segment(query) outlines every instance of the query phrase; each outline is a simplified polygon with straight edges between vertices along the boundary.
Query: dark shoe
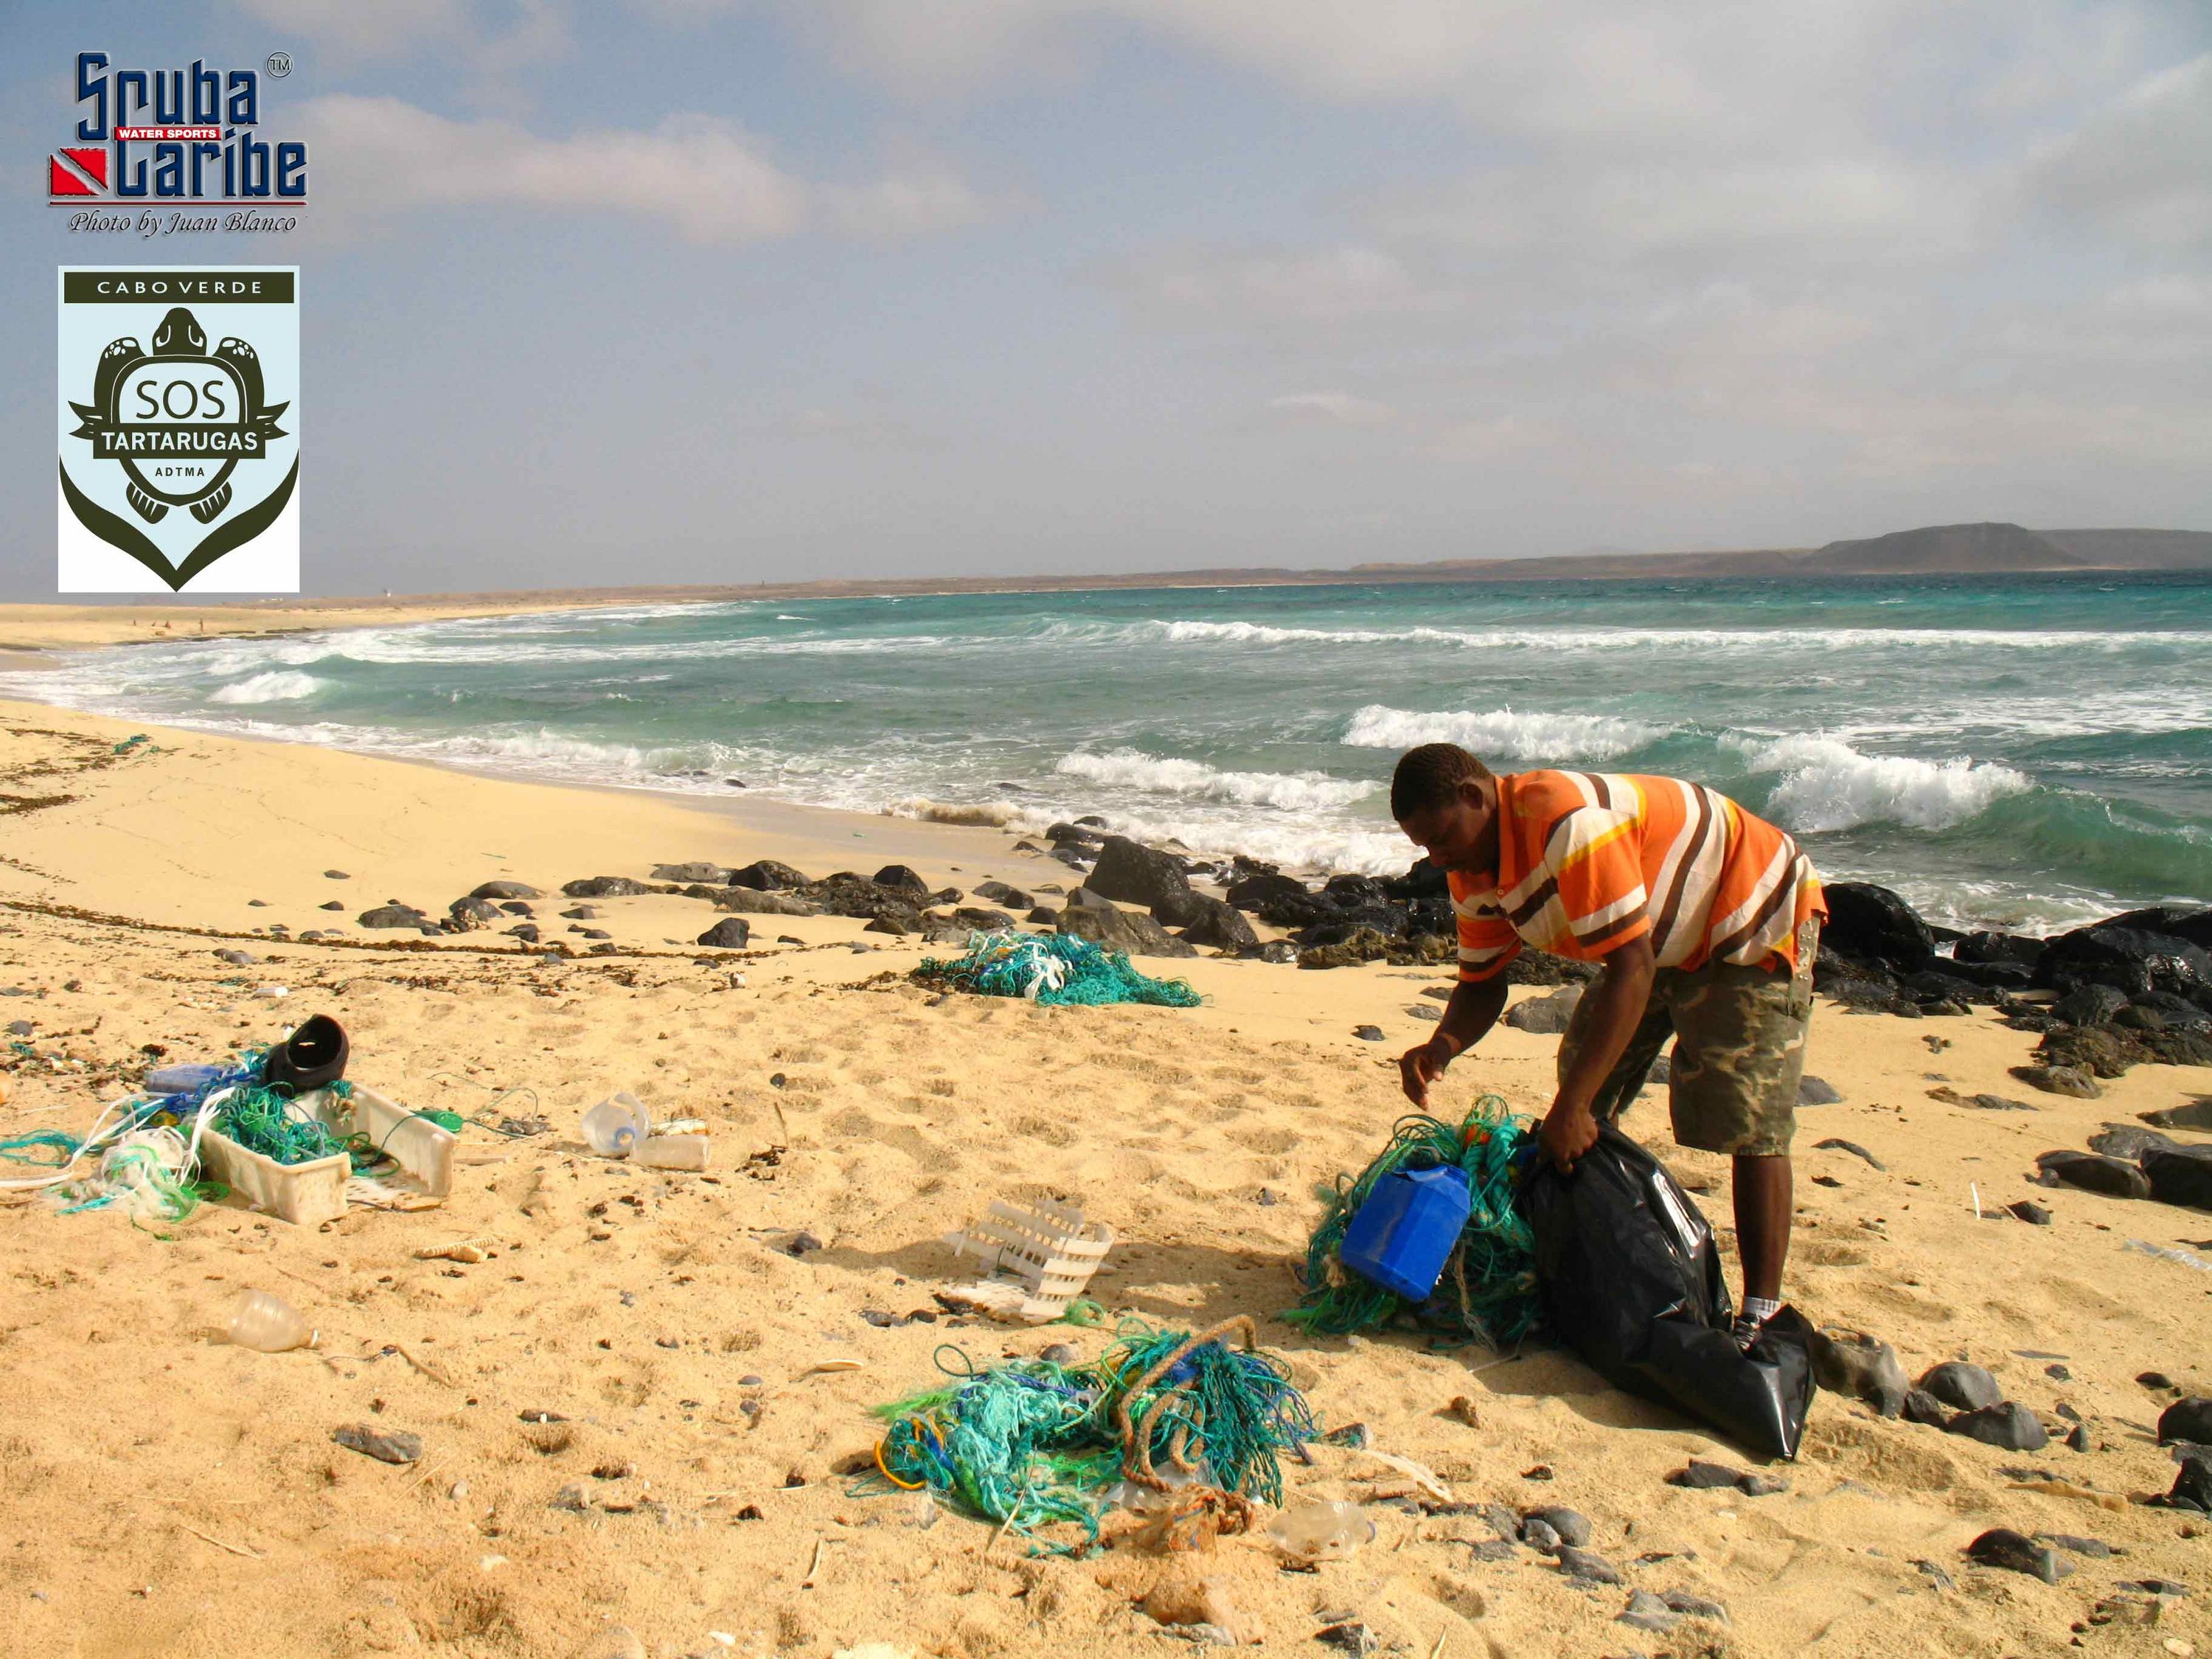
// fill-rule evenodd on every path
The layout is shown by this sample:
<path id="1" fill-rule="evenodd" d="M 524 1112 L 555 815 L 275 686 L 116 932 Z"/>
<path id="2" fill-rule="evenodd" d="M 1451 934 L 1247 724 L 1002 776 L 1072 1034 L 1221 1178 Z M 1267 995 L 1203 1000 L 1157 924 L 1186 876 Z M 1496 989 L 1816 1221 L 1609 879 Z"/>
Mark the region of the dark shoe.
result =
<path id="1" fill-rule="evenodd" d="M 327 1085 L 343 1077 L 349 1053 L 348 1039 L 342 1027 L 330 1016 L 317 1014 L 302 1022 L 283 1043 L 270 1048 L 263 1066 L 264 1080 L 268 1085 L 287 1085 L 295 1097 Z"/>

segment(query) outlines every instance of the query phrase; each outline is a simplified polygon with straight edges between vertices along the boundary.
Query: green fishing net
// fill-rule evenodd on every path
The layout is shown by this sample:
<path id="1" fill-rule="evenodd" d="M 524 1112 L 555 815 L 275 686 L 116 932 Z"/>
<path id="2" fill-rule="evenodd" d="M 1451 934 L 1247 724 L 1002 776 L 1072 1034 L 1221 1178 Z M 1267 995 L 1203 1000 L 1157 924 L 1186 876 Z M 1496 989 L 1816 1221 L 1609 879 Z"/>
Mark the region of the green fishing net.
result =
<path id="1" fill-rule="evenodd" d="M 1109 951 L 1094 942 L 1070 934 L 1025 934 L 1002 930 L 972 933 L 965 953 L 954 960 L 926 957 L 912 973 L 916 983 L 989 995 L 1024 998 L 1047 1006 L 1141 1004 L 1186 1008 L 1199 1006 L 1200 996 L 1183 981 L 1152 979 L 1135 970 L 1123 953 Z"/>
<path id="2" fill-rule="evenodd" d="M 1422 1114 L 1400 1119 L 1387 1146 L 1354 1181 L 1340 1177 L 1323 1219 L 1311 1237 L 1304 1278 L 1308 1293 L 1284 1318 L 1317 1334 L 1340 1334 L 1374 1328 L 1405 1310 L 1424 1323 L 1507 1347 L 1528 1332 L 1538 1317 L 1532 1237 L 1514 1201 L 1519 1175 L 1534 1139 L 1529 1120 L 1511 1115 L 1501 1097 L 1486 1094 L 1457 1127 Z M 1399 1170 L 1449 1165 L 1462 1169 L 1469 1178 L 1472 1212 L 1430 1299 L 1416 1307 L 1343 1266 L 1339 1253 L 1346 1230 L 1380 1180 Z"/>

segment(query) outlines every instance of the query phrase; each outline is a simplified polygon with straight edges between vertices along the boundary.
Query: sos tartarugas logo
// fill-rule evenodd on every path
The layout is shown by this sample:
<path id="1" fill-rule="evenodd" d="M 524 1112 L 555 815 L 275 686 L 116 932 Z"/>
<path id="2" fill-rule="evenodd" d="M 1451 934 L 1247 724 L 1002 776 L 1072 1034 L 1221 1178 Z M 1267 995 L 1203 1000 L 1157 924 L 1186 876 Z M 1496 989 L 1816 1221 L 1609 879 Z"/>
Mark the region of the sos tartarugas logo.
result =
<path id="1" fill-rule="evenodd" d="M 59 274 L 59 592 L 299 592 L 299 280 L 296 267 L 252 266 L 180 269 L 63 268 Z"/>

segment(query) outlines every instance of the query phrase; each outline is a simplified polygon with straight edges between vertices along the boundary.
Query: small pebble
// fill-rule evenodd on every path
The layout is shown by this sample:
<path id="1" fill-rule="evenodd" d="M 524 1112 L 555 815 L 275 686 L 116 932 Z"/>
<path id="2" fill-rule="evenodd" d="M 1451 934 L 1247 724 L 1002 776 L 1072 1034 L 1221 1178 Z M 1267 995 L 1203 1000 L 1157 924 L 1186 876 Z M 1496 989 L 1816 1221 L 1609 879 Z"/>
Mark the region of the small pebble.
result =
<path id="1" fill-rule="evenodd" d="M 1384 1041 L 1384 1033 L 1379 1026 L 1370 1024 L 1363 1024 L 1354 1028 L 1352 1034 L 1358 1040 L 1377 1042 Z"/>
<path id="2" fill-rule="evenodd" d="M 1603 1558 L 1586 1550 L 1562 1545 L 1555 1553 L 1565 1576 L 1580 1582 L 1618 1585 L 1625 1583 L 1620 1571 Z"/>

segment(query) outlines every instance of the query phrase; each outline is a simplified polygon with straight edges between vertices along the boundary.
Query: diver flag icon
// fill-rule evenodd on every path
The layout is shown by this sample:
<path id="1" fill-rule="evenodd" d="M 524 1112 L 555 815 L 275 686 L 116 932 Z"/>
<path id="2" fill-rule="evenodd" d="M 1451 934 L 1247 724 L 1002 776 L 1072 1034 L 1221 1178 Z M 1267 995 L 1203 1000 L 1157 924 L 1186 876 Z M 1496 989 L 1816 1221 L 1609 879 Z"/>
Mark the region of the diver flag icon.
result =
<path id="1" fill-rule="evenodd" d="M 54 199 L 94 197 L 105 194 L 108 188 L 108 153 L 104 148 L 64 148 L 50 157 L 50 197 Z"/>

